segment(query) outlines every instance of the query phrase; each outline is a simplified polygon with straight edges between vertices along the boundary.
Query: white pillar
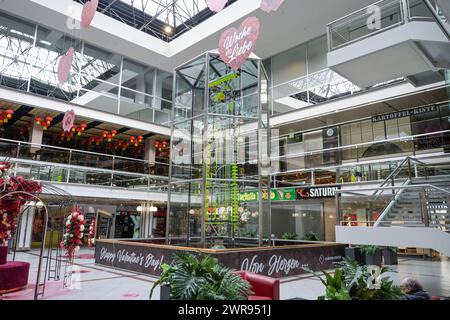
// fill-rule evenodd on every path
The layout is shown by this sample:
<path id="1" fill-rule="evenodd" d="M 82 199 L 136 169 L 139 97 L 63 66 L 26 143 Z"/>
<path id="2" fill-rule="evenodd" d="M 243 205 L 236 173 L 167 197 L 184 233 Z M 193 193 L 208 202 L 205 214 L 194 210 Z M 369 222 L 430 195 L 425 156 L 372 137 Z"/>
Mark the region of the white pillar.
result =
<path id="1" fill-rule="evenodd" d="M 40 125 L 36 124 L 35 119 L 33 116 L 32 120 L 32 124 L 30 136 L 30 143 L 41 145 L 43 141 L 43 127 Z M 38 146 L 32 146 L 30 149 L 30 153 L 34 153 L 39 150 L 42 149 Z M 44 119 L 41 120 L 44 121 Z M 38 160 L 40 159 L 35 159 Z"/>
<path id="2" fill-rule="evenodd" d="M 151 162 L 149 163 L 154 164 L 156 161 L 156 149 L 153 143 L 155 141 L 151 139 L 146 139 L 145 142 L 145 160 Z"/>

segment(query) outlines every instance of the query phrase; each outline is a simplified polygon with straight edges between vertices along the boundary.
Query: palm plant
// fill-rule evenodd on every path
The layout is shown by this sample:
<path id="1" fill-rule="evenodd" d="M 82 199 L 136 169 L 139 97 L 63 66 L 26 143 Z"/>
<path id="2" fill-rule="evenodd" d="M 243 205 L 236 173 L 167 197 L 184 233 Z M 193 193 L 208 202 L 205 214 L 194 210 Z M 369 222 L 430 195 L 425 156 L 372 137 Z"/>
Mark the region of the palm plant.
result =
<path id="1" fill-rule="evenodd" d="M 170 286 L 171 299 L 176 300 L 246 300 L 248 296 L 252 294 L 250 284 L 238 275 L 234 274 L 232 270 L 218 263 L 218 260 L 210 256 L 197 257 L 191 254 L 183 253 L 174 254 L 174 259 L 171 265 L 164 264 L 162 267 L 163 271 L 159 280 L 155 282 L 151 290 L 150 297 L 151 297 L 156 286 L 164 284 Z"/>

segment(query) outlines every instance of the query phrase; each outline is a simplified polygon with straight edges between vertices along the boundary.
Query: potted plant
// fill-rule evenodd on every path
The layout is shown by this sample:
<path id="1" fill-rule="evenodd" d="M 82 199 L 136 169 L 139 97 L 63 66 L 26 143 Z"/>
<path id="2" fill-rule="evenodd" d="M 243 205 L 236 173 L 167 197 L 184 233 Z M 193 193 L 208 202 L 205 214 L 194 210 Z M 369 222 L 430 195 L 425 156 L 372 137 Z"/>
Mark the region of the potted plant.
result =
<path id="1" fill-rule="evenodd" d="M 306 233 L 302 239 L 302 240 L 309 241 L 319 241 L 318 236 L 313 232 L 310 232 Z"/>
<path id="2" fill-rule="evenodd" d="M 210 256 L 195 256 L 191 254 L 183 253 L 174 254 L 174 259 L 171 265 L 163 264 L 162 267 L 163 271 L 159 280 L 154 283 L 150 293 L 150 298 L 152 297 L 154 289 L 159 285 L 161 286 L 161 300 L 246 300 L 248 296 L 252 294 L 249 282 L 243 279 L 232 270 L 218 263 L 218 260 Z"/>
<path id="3" fill-rule="evenodd" d="M 382 256 L 381 251 L 379 247 L 374 245 L 360 245 L 362 246 L 357 246 L 360 248 L 361 252 L 365 254 L 365 264 L 368 265 L 372 265 L 381 266 L 382 262 Z"/>
<path id="4" fill-rule="evenodd" d="M 396 247 L 385 247 L 383 251 L 383 255 L 384 265 L 398 265 L 398 256 L 397 251 L 398 253 L 398 248 Z"/>
<path id="5" fill-rule="evenodd" d="M 363 253 L 359 247 L 346 247 L 345 250 L 345 256 L 358 262 L 359 265 L 361 266 L 366 264 L 365 254 Z"/>
<path id="6" fill-rule="evenodd" d="M 287 232 L 283 234 L 282 237 L 283 240 L 297 240 L 298 235 L 295 233 L 291 232 Z"/>
<path id="7" fill-rule="evenodd" d="M 381 268 L 377 266 L 359 266 L 357 261 L 347 257 L 340 262 L 336 264 L 336 270 L 333 276 L 324 271 L 325 279 L 311 270 L 304 269 L 319 277 L 325 288 L 325 294 L 318 297 L 318 300 L 399 300 L 403 298 L 404 294 L 398 286 L 394 285 L 391 279 L 382 275 L 390 270 L 387 268 Z"/>

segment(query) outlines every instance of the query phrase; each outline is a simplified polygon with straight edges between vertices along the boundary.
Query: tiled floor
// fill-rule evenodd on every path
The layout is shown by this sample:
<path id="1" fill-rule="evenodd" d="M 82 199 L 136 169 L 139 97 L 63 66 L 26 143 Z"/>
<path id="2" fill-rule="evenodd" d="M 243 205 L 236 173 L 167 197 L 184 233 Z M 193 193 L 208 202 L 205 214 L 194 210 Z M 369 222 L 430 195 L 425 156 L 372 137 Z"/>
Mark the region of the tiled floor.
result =
<path id="1" fill-rule="evenodd" d="M 151 287 L 156 278 L 152 277 L 122 271 L 114 270 L 95 265 L 92 250 L 84 249 L 82 253 L 82 258 L 75 259 L 75 265 L 71 288 L 63 288 L 63 280 L 57 281 L 51 280 L 47 281 L 44 299 L 55 300 L 148 300 Z M 401 258 L 398 266 L 393 267 L 389 274 L 396 283 L 406 276 L 411 276 L 420 279 L 427 291 L 433 295 L 450 297 L 450 261 L 431 262 L 420 259 Z M 283 279 L 281 286 L 281 300 L 300 298 L 314 300 L 325 292 L 322 285 L 316 277 L 309 275 Z M 15 299 L 24 300 L 33 298 L 34 290 L 34 283 L 36 278 L 38 258 L 35 254 L 25 253 L 18 253 L 16 257 L 17 261 L 27 261 L 31 263 L 29 286 L 21 291 L 4 295 L 3 299 Z M 156 288 L 152 300 L 159 300 L 159 288 Z M 63 277 L 65 266 L 64 261 L 61 270 L 61 276 Z"/>

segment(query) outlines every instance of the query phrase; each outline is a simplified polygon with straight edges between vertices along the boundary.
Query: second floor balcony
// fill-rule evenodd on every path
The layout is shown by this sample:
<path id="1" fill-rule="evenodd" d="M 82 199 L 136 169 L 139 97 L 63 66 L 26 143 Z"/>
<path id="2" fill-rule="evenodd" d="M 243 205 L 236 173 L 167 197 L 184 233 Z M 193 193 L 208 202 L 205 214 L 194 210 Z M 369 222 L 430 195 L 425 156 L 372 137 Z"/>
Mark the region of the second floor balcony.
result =
<path id="1" fill-rule="evenodd" d="M 407 78 L 414 86 L 420 86 L 444 80 L 444 74 L 442 69 L 450 69 L 450 26 L 447 12 L 439 0 L 382 0 L 329 24 L 327 28 L 329 45 L 328 66 L 334 71 L 345 77 L 358 86 L 364 88 L 380 83 L 399 78 Z"/>

